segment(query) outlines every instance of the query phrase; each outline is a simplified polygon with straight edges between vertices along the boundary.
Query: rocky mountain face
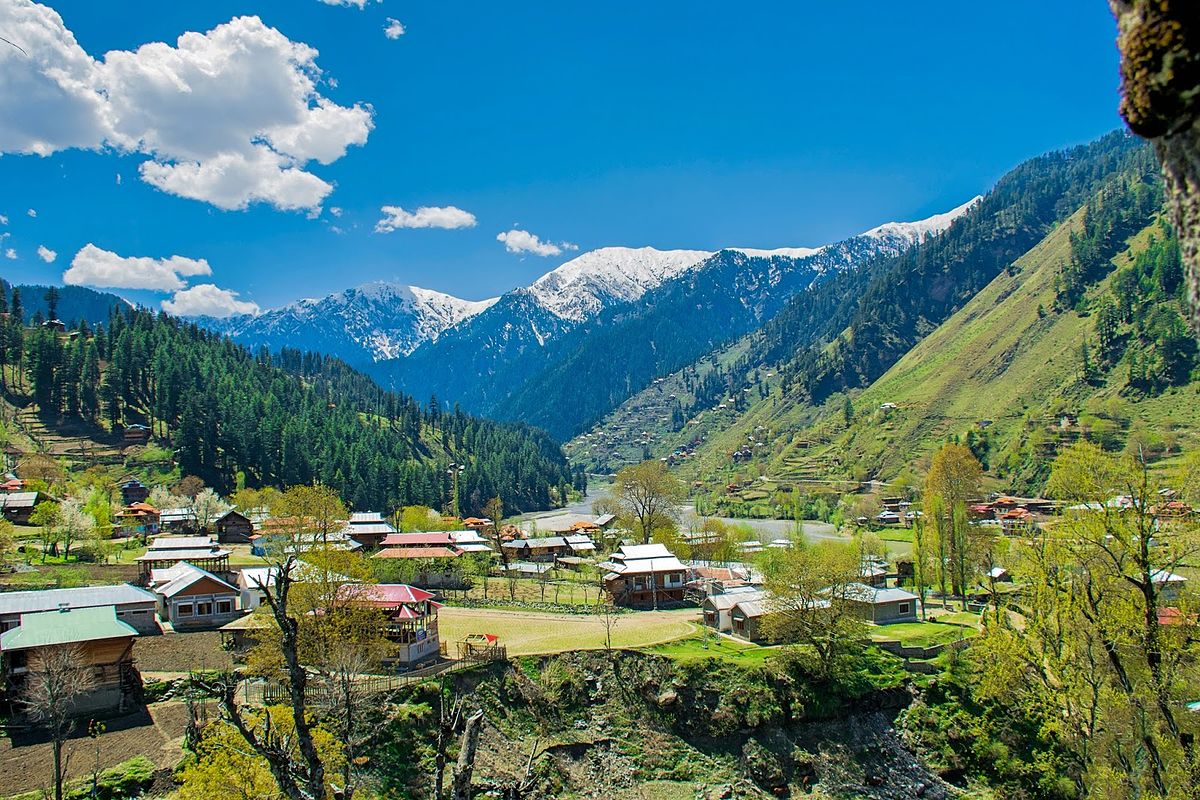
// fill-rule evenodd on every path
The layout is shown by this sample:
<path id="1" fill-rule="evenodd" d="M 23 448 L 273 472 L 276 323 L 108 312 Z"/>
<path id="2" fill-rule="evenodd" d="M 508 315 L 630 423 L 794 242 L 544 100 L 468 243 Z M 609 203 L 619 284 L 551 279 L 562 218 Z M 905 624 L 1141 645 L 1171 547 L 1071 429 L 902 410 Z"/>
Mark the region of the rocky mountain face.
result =
<path id="1" fill-rule="evenodd" d="M 378 281 L 317 299 L 307 299 L 254 316 L 244 315 L 222 320 L 204 319 L 205 325 L 251 346 L 265 346 L 272 350 L 290 348 L 327 353 L 357 365 L 406 356 L 425 342 L 434 341 L 446 329 L 487 309 L 497 300 L 469 301 L 424 288 Z"/>

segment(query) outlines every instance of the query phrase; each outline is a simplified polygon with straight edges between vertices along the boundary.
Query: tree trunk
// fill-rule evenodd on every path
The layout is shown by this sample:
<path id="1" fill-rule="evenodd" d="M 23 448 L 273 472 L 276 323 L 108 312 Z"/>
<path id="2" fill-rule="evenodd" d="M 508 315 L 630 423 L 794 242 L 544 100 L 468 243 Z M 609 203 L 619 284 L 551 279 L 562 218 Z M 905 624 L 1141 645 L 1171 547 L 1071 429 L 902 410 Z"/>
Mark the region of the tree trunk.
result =
<path id="1" fill-rule="evenodd" d="M 61 736 L 56 735 L 53 744 L 53 765 L 55 789 L 55 800 L 63 800 L 63 790 L 64 778 L 62 762 L 62 754 L 64 742 Z"/>
<path id="2" fill-rule="evenodd" d="M 483 711 L 477 711 L 468 718 L 462 737 L 462 741 L 452 783 L 452 800 L 470 800 L 473 768 L 478 746 L 479 737 L 482 729 Z"/>
<path id="3" fill-rule="evenodd" d="M 1193 325 L 1200 329 L 1200 94 L 1195 90 L 1200 81 L 1200 26 L 1194 0 L 1108 0 L 1118 23 L 1118 45 L 1121 52 L 1122 99 L 1120 111 L 1133 132 L 1152 141 L 1163 168 L 1167 206 L 1178 232 L 1186 275 Z"/>

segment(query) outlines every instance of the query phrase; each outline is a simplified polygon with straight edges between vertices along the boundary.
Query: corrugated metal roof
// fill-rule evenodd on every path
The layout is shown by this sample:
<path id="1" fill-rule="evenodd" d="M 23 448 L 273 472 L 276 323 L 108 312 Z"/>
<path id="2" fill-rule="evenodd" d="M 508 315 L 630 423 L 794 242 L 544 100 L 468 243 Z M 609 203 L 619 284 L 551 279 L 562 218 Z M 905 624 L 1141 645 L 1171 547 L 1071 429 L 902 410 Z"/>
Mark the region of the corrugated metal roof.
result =
<path id="1" fill-rule="evenodd" d="M 0 593 L 0 614 L 22 614 L 54 610 L 64 605 L 70 608 L 82 608 L 123 605 L 134 603 L 157 602 L 152 593 L 128 584 L 115 585 L 8 592 Z"/>
<path id="2" fill-rule="evenodd" d="M 0 635 L 0 650 L 10 651 L 107 639 L 137 636 L 137 631 L 129 625 L 117 619 L 115 609 L 112 605 L 59 611 L 46 611 L 23 614 L 19 626 Z"/>

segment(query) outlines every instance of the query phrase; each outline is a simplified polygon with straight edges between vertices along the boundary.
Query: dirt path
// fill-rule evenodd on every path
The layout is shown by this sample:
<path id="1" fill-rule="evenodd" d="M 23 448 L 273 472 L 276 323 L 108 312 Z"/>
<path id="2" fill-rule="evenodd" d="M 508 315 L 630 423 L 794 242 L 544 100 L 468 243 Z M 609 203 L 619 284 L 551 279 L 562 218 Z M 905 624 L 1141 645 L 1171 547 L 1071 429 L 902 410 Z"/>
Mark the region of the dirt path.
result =
<path id="1" fill-rule="evenodd" d="M 594 615 L 563 615 L 535 612 L 445 607 L 439 613 L 440 638 L 451 644 L 471 633 L 491 633 L 498 636 L 511 655 L 549 654 L 573 650 L 600 649 L 606 646 L 606 631 L 603 617 Z M 618 648 L 636 648 L 656 645 L 692 635 L 700 614 L 695 608 L 675 611 L 657 611 L 635 612 L 617 615 L 612 631 L 612 645 Z"/>

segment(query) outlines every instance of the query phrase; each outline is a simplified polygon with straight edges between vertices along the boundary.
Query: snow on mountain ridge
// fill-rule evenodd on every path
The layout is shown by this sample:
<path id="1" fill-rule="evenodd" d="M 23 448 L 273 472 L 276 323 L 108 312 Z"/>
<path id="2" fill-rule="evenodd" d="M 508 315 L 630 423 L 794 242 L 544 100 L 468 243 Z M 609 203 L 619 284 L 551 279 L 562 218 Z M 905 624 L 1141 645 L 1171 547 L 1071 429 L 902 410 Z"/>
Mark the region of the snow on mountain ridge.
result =
<path id="1" fill-rule="evenodd" d="M 712 255 L 711 251 L 687 250 L 659 250 L 654 248 L 604 247 L 584 253 L 547 273 L 530 285 L 528 290 L 544 308 L 560 318 L 581 321 L 604 308 L 609 301 L 630 302 L 638 299 L 647 291 L 682 273 Z"/>
<path id="2" fill-rule="evenodd" d="M 925 219 L 912 222 L 889 222 L 867 231 L 861 235 L 875 238 L 896 237 L 907 239 L 911 243 L 920 242 L 926 235 L 937 235 L 949 228 L 954 221 L 969 211 L 974 205 L 982 200 L 982 196 L 976 196 L 962 205 L 943 213 L 933 215 Z"/>

